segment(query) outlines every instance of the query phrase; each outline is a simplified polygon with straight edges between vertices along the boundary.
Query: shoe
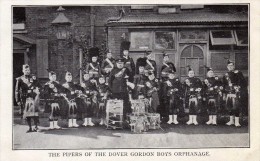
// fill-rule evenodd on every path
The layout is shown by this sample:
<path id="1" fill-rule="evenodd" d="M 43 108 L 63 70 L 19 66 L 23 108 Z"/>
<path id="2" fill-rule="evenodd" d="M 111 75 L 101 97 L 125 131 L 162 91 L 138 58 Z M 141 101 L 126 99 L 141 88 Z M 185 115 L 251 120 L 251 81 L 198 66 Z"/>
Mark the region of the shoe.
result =
<path id="1" fill-rule="evenodd" d="M 230 121 L 225 124 L 229 126 L 234 124 L 234 116 L 230 116 Z"/>
<path id="2" fill-rule="evenodd" d="M 72 119 L 69 119 L 68 122 L 68 127 L 71 128 L 72 126 Z"/>
<path id="3" fill-rule="evenodd" d="M 169 115 L 169 122 L 168 120 L 167 124 L 172 124 L 173 123 L 172 116 L 173 115 Z"/>
<path id="4" fill-rule="evenodd" d="M 193 124 L 196 125 L 198 125 L 197 119 L 197 115 L 193 115 L 193 119 L 191 120 L 193 120 Z"/>
<path id="5" fill-rule="evenodd" d="M 212 117 L 212 125 L 217 125 L 217 117 L 218 116 L 214 115 Z"/>
<path id="6" fill-rule="evenodd" d="M 173 122 L 175 125 L 180 123 L 177 121 L 177 115 L 173 115 Z"/>
<path id="7" fill-rule="evenodd" d="M 89 126 L 93 126 L 96 125 L 92 122 L 92 118 L 89 118 L 88 123 Z"/>
<path id="8" fill-rule="evenodd" d="M 54 129 L 61 129 L 60 125 L 59 127 L 58 125 L 58 121 L 54 121 Z"/>
<path id="9" fill-rule="evenodd" d="M 101 120 L 99 124 L 100 125 L 104 125 L 104 122 L 102 117 Z"/>
<path id="10" fill-rule="evenodd" d="M 54 122 L 52 121 L 50 121 L 50 125 L 49 129 L 51 130 L 54 129 Z"/>
<path id="11" fill-rule="evenodd" d="M 209 121 L 205 123 L 208 125 L 209 125 L 213 123 L 213 116 L 211 115 L 209 115 Z"/>
<path id="12" fill-rule="evenodd" d="M 85 127 L 88 125 L 88 119 L 86 118 L 84 118 L 84 123 L 81 125 Z"/>
<path id="13" fill-rule="evenodd" d="M 25 132 L 27 133 L 33 132 L 33 131 L 30 127 L 30 129 Z"/>
<path id="14" fill-rule="evenodd" d="M 240 127 L 241 126 L 239 122 L 239 117 L 235 117 L 235 125 L 236 127 Z"/>
<path id="15" fill-rule="evenodd" d="M 192 115 L 189 115 L 189 121 L 185 123 L 188 125 L 191 125 L 192 123 Z"/>
<path id="16" fill-rule="evenodd" d="M 33 130 L 33 132 L 37 132 L 38 131 L 38 127 L 35 127 Z"/>
<path id="17" fill-rule="evenodd" d="M 75 127 L 79 127 L 78 123 L 77 125 L 76 119 L 72 119 L 72 126 Z"/>

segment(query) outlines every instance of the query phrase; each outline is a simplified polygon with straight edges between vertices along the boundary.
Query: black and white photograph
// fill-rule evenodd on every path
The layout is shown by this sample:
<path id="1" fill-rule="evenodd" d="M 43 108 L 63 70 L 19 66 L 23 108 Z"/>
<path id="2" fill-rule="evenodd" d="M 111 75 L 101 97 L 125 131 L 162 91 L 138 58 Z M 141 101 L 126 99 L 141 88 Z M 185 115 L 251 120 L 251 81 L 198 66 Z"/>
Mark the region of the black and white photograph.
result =
<path id="1" fill-rule="evenodd" d="M 104 149 L 165 149 L 236 148 L 250 148 L 250 104 L 249 100 L 250 35 L 249 25 L 250 15 L 250 5 L 246 3 L 230 4 L 161 4 L 153 5 L 145 4 L 111 5 L 12 5 L 12 12 L 12 93 L 13 101 L 12 110 L 12 150 L 29 150 L 60 149 L 71 150 Z"/>
<path id="2" fill-rule="evenodd" d="M 203 0 L 190 1 L 186 0 L 178 1 L 163 0 L 159 1 L 135 0 L 123 1 L 113 0 L 109 1 L 59 0 L 34 0 L 0 0 L 0 113 L 0 160 L 9 161 L 27 161 L 122 160 L 209 161 L 243 161 L 247 160 L 258 161 L 260 156 L 259 150 L 260 128 L 259 73 L 260 33 L 260 0 L 227 0 L 223 1 Z"/>

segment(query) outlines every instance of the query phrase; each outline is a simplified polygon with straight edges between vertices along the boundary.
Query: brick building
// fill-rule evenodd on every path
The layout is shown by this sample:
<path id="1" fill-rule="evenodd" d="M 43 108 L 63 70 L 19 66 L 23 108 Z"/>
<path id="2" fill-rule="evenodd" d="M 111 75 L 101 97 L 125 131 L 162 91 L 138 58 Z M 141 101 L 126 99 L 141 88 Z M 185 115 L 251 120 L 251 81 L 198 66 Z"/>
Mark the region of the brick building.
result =
<path id="1" fill-rule="evenodd" d="M 183 79 L 186 75 L 186 66 L 191 65 L 199 77 L 203 79 L 206 73 L 204 65 L 210 66 L 215 70 L 218 75 L 223 75 L 226 71 L 226 60 L 223 58 L 228 58 L 234 61 L 237 69 L 242 70 L 245 76 L 248 77 L 248 12 L 248 5 L 227 5 L 223 6 L 209 5 L 149 5 L 145 6 L 135 5 L 127 6 L 63 6 L 64 10 L 57 10 L 59 6 L 13 7 L 13 45 L 14 77 L 21 75 L 21 68 L 22 64 L 27 63 L 32 66 L 32 71 L 43 81 L 48 78 L 47 68 L 54 70 L 58 73 L 58 80 L 63 81 L 66 69 L 73 72 L 76 80 L 79 80 L 79 72 L 81 61 L 84 65 L 88 47 L 95 46 L 100 48 L 102 53 L 109 48 L 115 57 L 120 56 L 120 44 L 123 39 L 131 41 L 130 55 L 134 60 L 143 55 L 146 50 L 151 51 L 160 69 L 162 62 L 162 52 L 168 53 L 177 70 L 177 74 Z M 62 18 L 56 21 L 64 21 L 56 23 L 54 22 L 61 13 Z M 80 50 L 83 54 L 83 59 L 80 58 Z"/>

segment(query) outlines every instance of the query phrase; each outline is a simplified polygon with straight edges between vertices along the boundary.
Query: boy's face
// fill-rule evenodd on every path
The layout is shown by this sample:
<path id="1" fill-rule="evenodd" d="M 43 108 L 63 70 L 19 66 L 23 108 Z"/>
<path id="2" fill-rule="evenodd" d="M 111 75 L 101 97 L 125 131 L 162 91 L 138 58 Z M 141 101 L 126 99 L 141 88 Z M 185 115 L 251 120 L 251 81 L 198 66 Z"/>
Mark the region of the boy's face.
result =
<path id="1" fill-rule="evenodd" d="M 175 78 L 175 74 L 173 73 L 171 73 L 168 75 L 169 79 L 174 79 Z"/>
<path id="2" fill-rule="evenodd" d="M 92 57 L 92 62 L 97 62 L 97 57 Z"/>
<path id="3" fill-rule="evenodd" d="M 164 56 L 163 60 L 166 62 L 170 61 L 169 60 L 169 56 Z"/>
<path id="4" fill-rule="evenodd" d="M 236 68 L 235 67 L 233 63 L 229 64 L 227 66 L 228 71 L 232 71 Z"/>
<path id="5" fill-rule="evenodd" d="M 108 59 L 112 58 L 112 53 L 110 52 L 107 53 L 107 58 L 110 58 Z"/>
<path id="6" fill-rule="evenodd" d="M 139 73 L 144 73 L 144 67 L 143 66 L 139 66 Z"/>
<path id="7" fill-rule="evenodd" d="M 128 50 L 124 50 L 123 53 L 124 56 L 128 56 L 129 55 L 129 51 Z"/>
<path id="8" fill-rule="evenodd" d="M 56 81 L 56 75 L 54 74 L 49 77 L 50 81 Z"/>
<path id="9" fill-rule="evenodd" d="M 30 75 L 30 68 L 25 68 L 27 69 L 23 69 L 24 76 L 25 75 Z"/>
<path id="10" fill-rule="evenodd" d="M 210 77 L 214 77 L 214 72 L 211 70 L 207 72 L 207 76 Z"/>
<path id="11" fill-rule="evenodd" d="M 154 74 L 152 74 L 148 76 L 149 80 L 153 80 L 155 78 Z"/>
<path id="12" fill-rule="evenodd" d="M 71 82 L 72 80 L 72 76 L 70 75 L 66 75 L 65 79 L 67 82 Z"/>
<path id="13" fill-rule="evenodd" d="M 83 78 L 85 79 L 83 80 L 89 80 L 90 79 L 90 75 L 88 74 L 84 74 Z"/>
<path id="14" fill-rule="evenodd" d="M 189 77 L 194 77 L 195 76 L 195 72 L 193 71 L 189 71 L 188 74 Z"/>
<path id="15" fill-rule="evenodd" d="M 102 77 L 99 78 L 99 83 L 102 84 L 106 83 L 105 82 L 105 79 Z"/>

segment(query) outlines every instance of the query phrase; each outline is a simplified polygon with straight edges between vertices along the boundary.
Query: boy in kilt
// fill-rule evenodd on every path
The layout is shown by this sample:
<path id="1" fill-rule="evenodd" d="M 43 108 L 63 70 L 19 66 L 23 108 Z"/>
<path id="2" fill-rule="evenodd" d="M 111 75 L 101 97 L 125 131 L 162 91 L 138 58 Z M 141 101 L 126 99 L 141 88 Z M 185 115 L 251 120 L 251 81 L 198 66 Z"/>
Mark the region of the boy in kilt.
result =
<path id="1" fill-rule="evenodd" d="M 167 76 L 168 74 L 168 80 L 167 80 L 164 82 L 163 83 L 164 91 L 166 92 L 166 96 L 165 101 L 166 109 L 168 109 L 169 119 L 168 124 L 178 124 L 177 118 L 178 112 L 179 112 L 182 105 L 182 101 L 183 93 L 182 85 L 179 79 L 175 77 L 175 73 L 173 70 L 169 70 Z"/>
<path id="2" fill-rule="evenodd" d="M 64 88 L 64 92 L 65 94 L 63 95 L 65 99 L 67 102 L 67 108 L 63 110 L 63 114 L 65 114 L 68 118 L 68 127 L 79 127 L 79 126 L 76 121 L 77 121 L 78 106 L 77 105 L 75 100 L 77 96 L 78 96 L 76 92 L 77 88 L 75 84 L 72 81 L 72 74 L 70 72 L 66 72 L 65 79 L 66 81 L 67 82 L 62 85 Z"/>
<path id="3" fill-rule="evenodd" d="M 242 109 L 242 101 L 244 98 L 240 96 L 242 96 L 242 93 L 244 97 L 245 97 L 247 93 L 247 84 L 245 79 L 241 71 L 237 70 L 235 70 L 235 65 L 233 61 L 228 60 L 228 66 L 227 64 L 228 72 L 224 75 L 223 80 L 223 82 L 225 97 L 224 96 L 226 103 L 226 108 L 228 109 L 230 116 L 230 121 L 225 124 L 229 126 L 232 125 L 236 125 L 234 126 L 239 127 L 241 126 L 239 122 L 239 116 Z"/>
<path id="4" fill-rule="evenodd" d="M 49 129 L 59 129 L 62 127 L 58 126 L 58 120 L 61 116 L 61 108 L 64 108 L 65 100 L 62 95 L 63 89 L 62 84 L 61 86 L 57 80 L 56 82 L 56 73 L 52 71 L 49 71 L 49 81 L 46 83 L 45 84 L 43 90 L 43 95 L 46 101 L 45 112 L 50 113 L 49 119 L 50 125 Z"/>
<path id="5" fill-rule="evenodd" d="M 220 98 L 222 97 L 222 93 L 223 87 L 221 82 L 217 76 L 214 76 L 214 72 L 213 72 L 212 68 L 207 67 L 207 77 L 204 81 L 204 97 L 206 101 L 207 113 L 208 111 L 209 117 L 209 121 L 205 123 L 208 125 L 212 124 L 213 125 L 217 125 L 217 118 L 218 108 L 220 105 Z"/>
<path id="6" fill-rule="evenodd" d="M 102 119 L 101 120 L 99 124 L 102 125 L 107 124 L 105 123 L 106 115 L 106 103 L 109 96 L 109 88 L 107 83 L 105 83 L 105 76 L 101 75 L 99 78 L 98 85 L 98 107 L 99 105 L 98 110 L 99 108 L 98 114 L 98 118 Z"/>
<path id="7" fill-rule="evenodd" d="M 80 105 L 79 104 L 81 111 L 80 109 L 82 116 L 83 114 L 84 121 L 82 125 L 83 126 L 92 126 L 96 125 L 92 122 L 92 118 L 94 117 L 94 111 L 96 111 L 98 102 L 97 101 L 97 93 L 98 95 L 97 86 L 97 82 L 94 77 L 91 77 L 90 79 L 90 74 L 87 72 L 85 72 L 83 78 L 84 79 L 81 85 L 82 97 L 83 95 Z"/>
<path id="8" fill-rule="evenodd" d="M 189 110 L 189 118 L 188 122 L 185 123 L 188 125 L 192 125 L 190 124 L 198 125 L 197 118 L 197 116 L 200 111 L 201 106 L 202 102 L 202 83 L 200 79 L 195 77 L 195 72 L 189 66 L 188 73 L 188 77 L 185 81 L 185 101 L 186 99 L 185 105 L 188 106 Z"/>
<path id="9" fill-rule="evenodd" d="M 148 81 L 146 83 L 146 97 L 149 101 L 150 99 L 150 108 L 148 108 L 148 112 L 153 113 L 159 112 L 158 111 L 158 106 L 160 105 L 158 93 L 160 85 L 159 82 L 160 81 L 156 78 L 155 77 L 154 72 L 150 71 L 148 74 Z"/>

